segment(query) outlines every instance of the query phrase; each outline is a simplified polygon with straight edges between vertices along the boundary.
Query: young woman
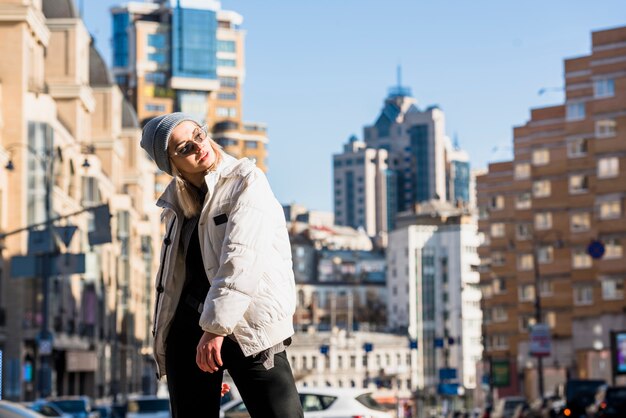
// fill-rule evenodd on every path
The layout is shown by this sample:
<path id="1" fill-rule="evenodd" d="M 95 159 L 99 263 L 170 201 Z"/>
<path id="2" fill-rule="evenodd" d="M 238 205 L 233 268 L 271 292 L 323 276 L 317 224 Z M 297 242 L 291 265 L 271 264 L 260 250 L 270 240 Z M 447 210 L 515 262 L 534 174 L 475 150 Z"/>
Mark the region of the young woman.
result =
<path id="1" fill-rule="evenodd" d="M 295 310 L 295 289 L 289 240 L 282 208 L 274 196 L 265 175 L 248 158 L 237 160 L 223 152 L 201 125 L 183 113 L 173 113 L 151 119 L 143 129 L 141 144 L 160 169 L 174 177 L 156 204 L 164 209 L 162 218 L 166 226 L 156 284 L 157 291 L 153 332 L 155 356 L 159 377 L 167 375 L 173 417 L 218 417 L 223 370 L 229 371 L 252 417 L 303 417 L 302 409 L 285 349 L 293 333 L 292 317 Z"/>

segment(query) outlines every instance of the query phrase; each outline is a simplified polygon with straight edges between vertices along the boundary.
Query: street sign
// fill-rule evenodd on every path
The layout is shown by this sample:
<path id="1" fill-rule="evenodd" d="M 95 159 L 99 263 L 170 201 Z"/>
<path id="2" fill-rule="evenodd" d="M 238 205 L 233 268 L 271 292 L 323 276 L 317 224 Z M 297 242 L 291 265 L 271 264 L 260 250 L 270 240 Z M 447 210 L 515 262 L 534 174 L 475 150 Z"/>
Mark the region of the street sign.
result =
<path id="1" fill-rule="evenodd" d="M 66 247 L 68 247 L 73 237 L 75 232 L 79 228 L 74 225 L 67 225 L 65 226 L 54 226 L 55 234 L 59 237 Z"/>
<path id="2" fill-rule="evenodd" d="M 37 335 L 38 351 L 40 355 L 48 355 L 52 354 L 53 346 L 53 336 L 51 332 L 41 330 Z"/>
<path id="3" fill-rule="evenodd" d="M 490 366 L 491 370 L 492 383 L 494 387 L 506 387 L 510 386 L 510 364 L 508 359 L 493 359 Z"/>
<path id="4" fill-rule="evenodd" d="M 90 245 L 98 245 L 112 242 L 112 238 L 110 222 L 111 215 L 108 204 L 103 204 L 92 209 L 94 219 L 93 221 L 94 229 L 88 233 L 88 241 Z"/>
<path id="5" fill-rule="evenodd" d="M 80 274 L 86 272 L 86 257 L 85 253 L 65 253 L 56 256 L 52 256 L 50 262 L 48 275 L 59 275 Z M 11 263 L 10 274 L 12 278 L 29 278 L 42 276 L 43 274 L 41 263 L 43 259 L 39 256 L 30 255 L 24 256 L 18 256 L 11 257 Z"/>
<path id="6" fill-rule="evenodd" d="M 364 343 L 363 346 L 363 350 L 367 353 L 373 351 L 373 344 L 371 343 Z"/>
<path id="7" fill-rule="evenodd" d="M 550 329 L 548 325 L 543 323 L 539 323 L 531 326 L 530 337 L 530 345 L 529 347 L 530 355 L 536 357 L 545 357 L 550 355 L 551 351 L 551 342 Z"/>
<path id="8" fill-rule="evenodd" d="M 449 380 L 453 380 L 457 378 L 457 370 L 454 368 L 442 368 L 440 369 L 439 370 L 439 379 L 440 381 Z"/>
<path id="9" fill-rule="evenodd" d="M 28 234 L 28 254 L 34 254 L 50 253 L 54 251 L 54 243 L 50 229 L 47 228 L 42 230 L 30 230 Z"/>
<path id="10" fill-rule="evenodd" d="M 587 249 L 587 253 L 594 259 L 598 259 L 602 258 L 605 252 L 605 248 L 604 244 L 600 241 L 598 240 L 594 240 L 588 245 Z"/>

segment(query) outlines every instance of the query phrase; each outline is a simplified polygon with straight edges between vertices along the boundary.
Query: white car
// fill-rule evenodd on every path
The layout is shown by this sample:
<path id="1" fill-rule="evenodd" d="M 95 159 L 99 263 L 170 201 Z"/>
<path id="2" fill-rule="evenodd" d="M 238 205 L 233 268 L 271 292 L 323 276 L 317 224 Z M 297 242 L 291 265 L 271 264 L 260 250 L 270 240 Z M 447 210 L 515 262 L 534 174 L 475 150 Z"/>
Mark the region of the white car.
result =
<path id="1" fill-rule="evenodd" d="M 170 418 L 170 406 L 169 399 L 155 396 L 139 396 L 135 397 L 132 397 L 127 401 L 126 418 Z"/>
<path id="2" fill-rule="evenodd" d="M 370 392 L 364 389 L 323 387 L 319 388 L 307 387 L 298 390 L 303 408 L 305 418 L 351 418 L 355 416 L 361 416 L 365 418 L 389 418 L 393 416 L 390 412 L 378 404 L 371 396 Z M 236 399 L 223 405 L 219 417 L 230 418 L 246 418 L 250 416 L 241 399 Z"/>
<path id="3" fill-rule="evenodd" d="M 0 417 L 5 418 L 46 418 L 37 412 L 30 409 L 23 405 L 22 405 L 8 401 L 0 400 Z"/>

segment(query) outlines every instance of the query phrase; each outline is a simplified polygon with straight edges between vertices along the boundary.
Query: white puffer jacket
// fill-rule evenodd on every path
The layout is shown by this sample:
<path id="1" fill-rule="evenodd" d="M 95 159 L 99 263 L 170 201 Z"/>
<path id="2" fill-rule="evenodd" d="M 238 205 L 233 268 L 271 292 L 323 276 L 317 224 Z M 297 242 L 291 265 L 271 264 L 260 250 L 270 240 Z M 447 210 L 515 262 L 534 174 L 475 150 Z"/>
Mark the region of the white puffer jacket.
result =
<path id="1" fill-rule="evenodd" d="M 295 309 L 295 283 L 292 269 L 291 250 L 283 210 L 273 194 L 265 175 L 248 159 L 237 160 L 223 153 L 223 160 L 216 172 L 209 173 L 205 178 L 208 188 L 198 227 L 199 238 L 205 270 L 211 286 L 203 307 L 199 325 L 205 330 L 220 335 L 234 334 L 245 356 L 254 355 L 283 341 L 294 334 L 292 319 Z M 161 253 L 161 263 L 156 280 L 157 293 L 153 326 L 154 354 L 158 369 L 158 377 L 165 375 L 165 342 L 182 290 L 185 278 L 184 260 L 179 254 L 178 247 L 184 218 L 177 204 L 174 181 L 172 181 L 156 204 L 164 208 L 162 218 L 167 226 Z"/>

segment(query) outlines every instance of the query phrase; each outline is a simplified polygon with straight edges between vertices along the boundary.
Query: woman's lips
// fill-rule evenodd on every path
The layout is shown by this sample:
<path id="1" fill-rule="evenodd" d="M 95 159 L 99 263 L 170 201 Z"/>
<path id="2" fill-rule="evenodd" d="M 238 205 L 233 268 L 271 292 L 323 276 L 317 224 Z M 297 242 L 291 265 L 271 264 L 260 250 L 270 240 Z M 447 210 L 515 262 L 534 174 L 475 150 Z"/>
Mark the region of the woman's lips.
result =
<path id="1" fill-rule="evenodd" d="M 208 152 L 204 153 L 199 159 L 199 161 L 203 161 L 207 159 L 208 157 Z"/>

